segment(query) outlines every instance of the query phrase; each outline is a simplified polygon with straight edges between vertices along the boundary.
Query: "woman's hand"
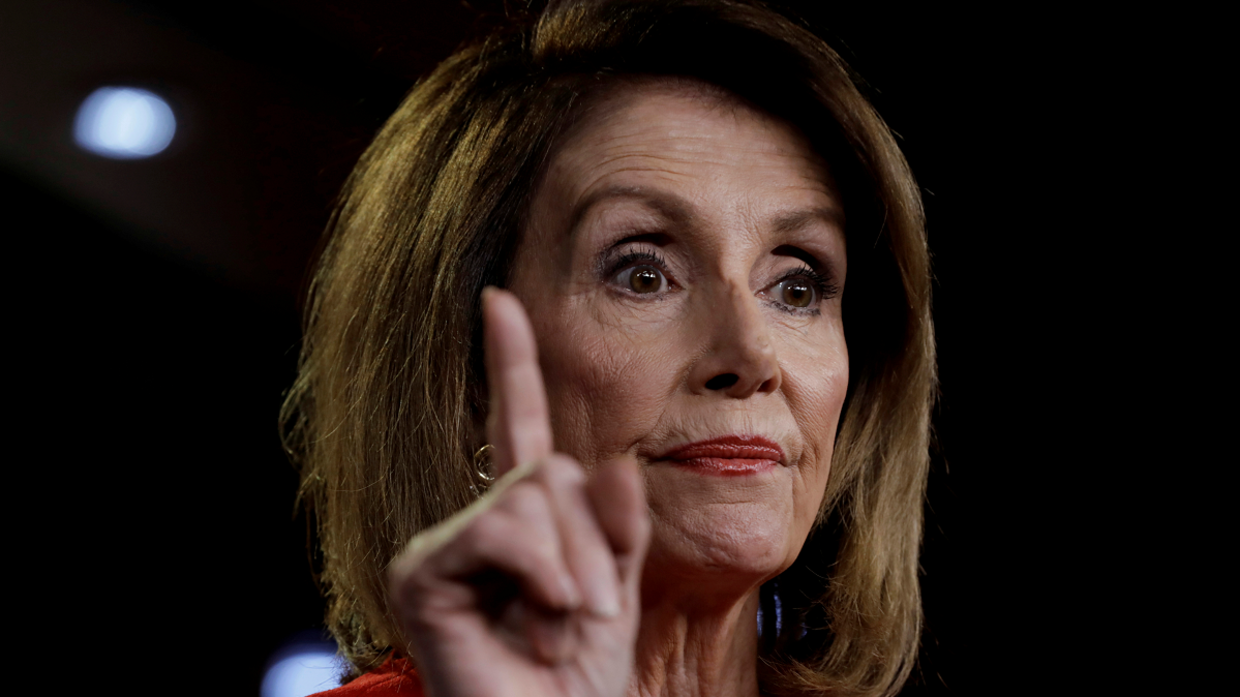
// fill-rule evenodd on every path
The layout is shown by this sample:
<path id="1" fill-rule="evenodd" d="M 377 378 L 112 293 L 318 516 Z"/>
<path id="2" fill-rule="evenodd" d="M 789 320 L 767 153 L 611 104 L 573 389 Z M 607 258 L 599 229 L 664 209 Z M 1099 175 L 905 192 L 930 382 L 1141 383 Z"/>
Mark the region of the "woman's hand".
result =
<path id="1" fill-rule="evenodd" d="M 649 525 L 640 476 L 632 459 L 606 463 L 590 479 L 572 458 L 553 452 L 550 422 L 533 331 L 520 302 L 510 293 L 488 288 L 483 297 L 488 380 L 492 392 L 488 439 L 495 447 L 495 466 L 500 478 L 485 497 L 442 524 L 415 537 L 390 567 L 388 592 L 426 689 L 435 697 L 455 695 L 619 696 L 628 689 L 640 607 L 639 582 L 649 536 Z"/>

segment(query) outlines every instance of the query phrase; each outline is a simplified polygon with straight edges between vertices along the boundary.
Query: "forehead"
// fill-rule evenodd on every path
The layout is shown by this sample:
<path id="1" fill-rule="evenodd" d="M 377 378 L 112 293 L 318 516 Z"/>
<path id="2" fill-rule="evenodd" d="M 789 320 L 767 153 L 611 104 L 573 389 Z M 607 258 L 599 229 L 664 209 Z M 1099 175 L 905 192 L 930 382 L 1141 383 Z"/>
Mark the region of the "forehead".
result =
<path id="1" fill-rule="evenodd" d="M 669 190 L 684 200 L 717 209 L 720 203 L 752 209 L 749 213 L 760 216 L 763 208 L 838 208 L 838 198 L 826 164 L 797 129 L 719 89 L 695 83 L 649 82 L 618 87 L 590 106 L 554 154 L 535 200 L 535 209 L 552 205 L 561 212 L 604 191 L 647 189 Z"/>

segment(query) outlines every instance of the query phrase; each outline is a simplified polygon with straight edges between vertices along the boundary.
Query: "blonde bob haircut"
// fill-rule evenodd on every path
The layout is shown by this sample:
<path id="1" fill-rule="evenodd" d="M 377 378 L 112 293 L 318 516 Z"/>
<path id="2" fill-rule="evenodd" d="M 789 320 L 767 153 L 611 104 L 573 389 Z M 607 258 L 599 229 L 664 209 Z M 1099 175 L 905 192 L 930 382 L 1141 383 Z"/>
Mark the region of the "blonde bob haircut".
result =
<path id="1" fill-rule="evenodd" d="M 299 374 L 282 413 L 286 446 L 301 468 L 301 495 L 317 531 L 328 626 L 357 676 L 405 646 L 386 598 L 385 568 L 413 536 L 452 515 L 476 499 L 473 453 L 479 446 L 487 396 L 481 351 L 480 294 L 485 285 L 505 286 L 534 186 L 563 136 L 604 93 L 613 93 L 628 80 L 666 79 L 704 84 L 797 127 L 830 166 L 847 213 L 848 283 L 843 308 L 851 375 L 828 485 L 817 524 L 793 566 L 764 586 L 759 670 L 764 694 L 884 695 L 897 693 L 915 663 L 922 620 L 918 565 L 936 366 L 930 310 L 930 273 L 919 191 L 890 131 L 857 89 L 846 65 L 821 39 L 797 23 L 755 2 L 736 0 L 603 0 L 559 3 L 521 18 L 458 51 L 417 84 L 368 148 L 345 185 L 309 290 Z"/>

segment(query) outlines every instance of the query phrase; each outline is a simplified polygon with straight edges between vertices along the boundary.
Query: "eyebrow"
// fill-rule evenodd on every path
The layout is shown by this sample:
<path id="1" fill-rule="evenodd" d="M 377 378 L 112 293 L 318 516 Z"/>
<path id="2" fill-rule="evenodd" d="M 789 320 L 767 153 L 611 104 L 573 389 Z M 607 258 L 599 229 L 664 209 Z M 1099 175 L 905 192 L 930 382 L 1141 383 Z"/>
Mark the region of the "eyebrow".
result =
<path id="1" fill-rule="evenodd" d="M 843 230 L 845 221 L 843 212 L 835 207 L 819 207 L 810 209 L 794 211 L 778 217 L 772 227 L 779 232 L 793 232 L 801 229 L 814 222 L 823 222 L 835 226 Z"/>
<path id="2" fill-rule="evenodd" d="M 692 218 L 691 205 L 678 196 L 661 190 L 638 186 L 609 186 L 592 193 L 586 197 L 574 208 L 568 227 L 569 237 L 575 236 L 584 217 L 596 205 L 609 199 L 630 199 L 635 200 L 654 210 L 672 222 L 683 223 Z M 844 229 L 844 215 L 837 207 L 817 207 L 809 209 L 798 210 L 783 214 L 774 221 L 772 228 L 778 232 L 795 232 L 815 222 L 823 222 Z"/>
<path id="3" fill-rule="evenodd" d="M 569 237 L 575 235 L 582 221 L 591 208 L 605 200 L 621 198 L 635 200 L 652 209 L 671 221 L 677 223 L 682 223 L 692 218 L 691 206 L 681 198 L 671 193 L 639 186 L 610 186 L 592 193 L 584 199 L 574 208 L 568 228 Z"/>

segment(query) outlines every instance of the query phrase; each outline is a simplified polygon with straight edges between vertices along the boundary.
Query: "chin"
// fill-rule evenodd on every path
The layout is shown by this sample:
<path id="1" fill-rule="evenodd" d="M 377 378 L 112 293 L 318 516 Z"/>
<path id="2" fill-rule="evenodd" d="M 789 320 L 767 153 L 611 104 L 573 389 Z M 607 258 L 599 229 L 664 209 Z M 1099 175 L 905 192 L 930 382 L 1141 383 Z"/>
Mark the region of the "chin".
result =
<path id="1" fill-rule="evenodd" d="M 793 562 L 804 541 L 796 536 L 789 511 L 756 502 L 719 504 L 697 507 L 669 508 L 652 501 L 652 541 L 646 564 L 646 575 L 693 579 L 695 592 L 711 588 L 724 591 L 742 592 L 779 574 Z"/>

